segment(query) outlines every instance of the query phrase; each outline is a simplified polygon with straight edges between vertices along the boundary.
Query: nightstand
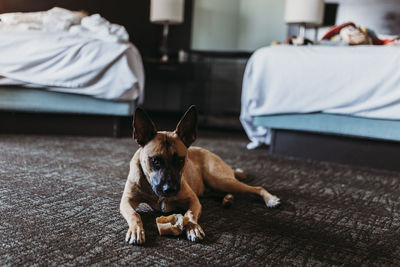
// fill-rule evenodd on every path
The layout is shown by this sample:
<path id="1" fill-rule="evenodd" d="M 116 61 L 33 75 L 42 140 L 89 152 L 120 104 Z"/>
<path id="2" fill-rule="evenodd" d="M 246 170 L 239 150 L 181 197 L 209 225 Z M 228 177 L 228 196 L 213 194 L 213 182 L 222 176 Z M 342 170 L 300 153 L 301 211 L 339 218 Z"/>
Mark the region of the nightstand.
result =
<path id="1" fill-rule="evenodd" d="M 188 96 L 187 93 L 188 84 L 194 79 L 195 73 L 195 68 L 193 63 L 189 61 L 190 62 L 181 63 L 176 61 L 162 62 L 158 59 L 150 58 L 145 58 L 143 59 L 146 77 L 145 92 L 145 100 L 144 107 L 149 110 L 162 111 L 182 112 L 186 108 L 185 101 Z"/>

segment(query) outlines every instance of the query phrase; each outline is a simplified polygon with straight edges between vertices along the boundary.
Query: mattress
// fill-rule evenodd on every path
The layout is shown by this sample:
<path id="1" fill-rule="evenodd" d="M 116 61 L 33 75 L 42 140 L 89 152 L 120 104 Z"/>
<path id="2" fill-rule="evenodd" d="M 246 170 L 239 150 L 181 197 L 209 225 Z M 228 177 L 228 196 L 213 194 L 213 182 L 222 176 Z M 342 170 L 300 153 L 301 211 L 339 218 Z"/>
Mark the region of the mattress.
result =
<path id="1" fill-rule="evenodd" d="M 274 46 L 259 49 L 251 56 L 246 67 L 243 81 L 241 115 L 241 121 L 251 141 L 249 148 L 256 147 L 261 144 L 270 142 L 270 133 L 267 127 L 254 124 L 253 117 L 258 116 L 284 114 L 293 113 L 311 113 L 316 112 L 347 115 L 357 117 L 376 119 L 400 120 L 400 47 L 363 46 L 351 47 L 347 46 L 339 47 L 315 46 L 298 47 L 290 46 Z"/>

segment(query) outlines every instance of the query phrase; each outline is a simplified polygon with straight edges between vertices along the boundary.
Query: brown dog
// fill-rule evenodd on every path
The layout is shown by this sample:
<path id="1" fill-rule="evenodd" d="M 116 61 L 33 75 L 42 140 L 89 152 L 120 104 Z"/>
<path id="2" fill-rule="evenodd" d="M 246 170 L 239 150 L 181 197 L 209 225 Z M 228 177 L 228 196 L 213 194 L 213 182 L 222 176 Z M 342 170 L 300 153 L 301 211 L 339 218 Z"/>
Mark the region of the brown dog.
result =
<path id="1" fill-rule="evenodd" d="M 126 235 L 126 241 L 130 244 L 143 244 L 145 240 L 145 235 L 140 215 L 135 210 L 140 203 L 148 203 L 153 209 L 168 212 L 177 209 L 187 210 L 184 216 L 188 218 L 189 223 L 186 227 L 187 238 L 192 241 L 202 240 L 205 235 L 202 229 L 197 222 L 201 212 L 201 206 L 198 197 L 204 193 L 206 185 L 218 191 L 233 193 L 252 193 L 261 196 L 268 207 L 276 207 L 279 203 L 279 199 L 267 192 L 264 188 L 249 186 L 238 181 L 235 176 L 240 177 L 244 175 L 242 171 L 235 171 L 216 155 L 204 149 L 197 147 L 188 147 L 196 140 L 197 122 L 197 111 L 193 105 L 185 114 L 173 132 L 157 131 L 154 124 L 142 109 L 136 109 L 134 120 L 134 138 L 140 146 L 130 162 L 130 170 L 121 201 L 120 206 L 121 213 L 129 225 L 129 229 Z"/>

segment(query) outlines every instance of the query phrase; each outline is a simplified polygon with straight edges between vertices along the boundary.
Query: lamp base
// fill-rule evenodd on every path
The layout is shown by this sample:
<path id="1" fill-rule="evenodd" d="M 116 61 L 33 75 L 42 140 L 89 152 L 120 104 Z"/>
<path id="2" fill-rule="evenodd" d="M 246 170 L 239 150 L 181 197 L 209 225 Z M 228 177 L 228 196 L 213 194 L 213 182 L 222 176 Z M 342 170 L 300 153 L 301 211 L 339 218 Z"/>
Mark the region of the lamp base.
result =
<path id="1" fill-rule="evenodd" d="M 167 45 L 169 30 L 169 25 L 168 23 L 164 23 L 163 26 L 163 37 L 161 46 L 160 50 L 162 54 L 162 56 L 160 60 L 162 62 L 168 62 L 169 58 L 168 57 L 168 50 Z"/>
<path id="2" fill-rule="evenodd" d="M 299 31 L 299 37 L 305 38 L 306 25 L 302 23 L 303 24 L 298 25 L 300 26 Z"/>
<path id="3" fill-rule="evenodd" d="M 160 60 L 162 62 L 168 62 L 169 60 L 169 58 L 167 54 L 163 54 Z"/>

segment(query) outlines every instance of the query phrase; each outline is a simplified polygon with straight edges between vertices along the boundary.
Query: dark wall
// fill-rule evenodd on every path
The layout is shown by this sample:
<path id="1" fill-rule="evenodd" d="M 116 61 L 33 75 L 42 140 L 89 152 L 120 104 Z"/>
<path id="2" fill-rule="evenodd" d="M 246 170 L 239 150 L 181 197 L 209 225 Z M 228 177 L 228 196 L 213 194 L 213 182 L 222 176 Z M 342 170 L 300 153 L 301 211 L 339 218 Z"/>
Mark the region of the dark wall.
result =
<path id="1" fill-rule="evenodd" d="M 144 57 L 152 57 L 156 56 L 160 44 L 162 32 L 162 26 L 150 23 L 149 18 L 150 0 L 52 0 L 0 0 L 0 12 L 16 12 L 39 11 L 47 10 L 53 7 L 57 6 L 73 10 L 87 10 L 90 14 L 99 13 L 108 20 L 113 23 L 124 25 L 130 35 L 131 40 L 138 48 Z M 170 29 L 169 42 L 169 48 L 173 51 L 180 49 L 190 50 L 191 40 L 192 18 L 193 0 L 185 0 L 185 20 L 184 24 L 173 26 Z"/>

